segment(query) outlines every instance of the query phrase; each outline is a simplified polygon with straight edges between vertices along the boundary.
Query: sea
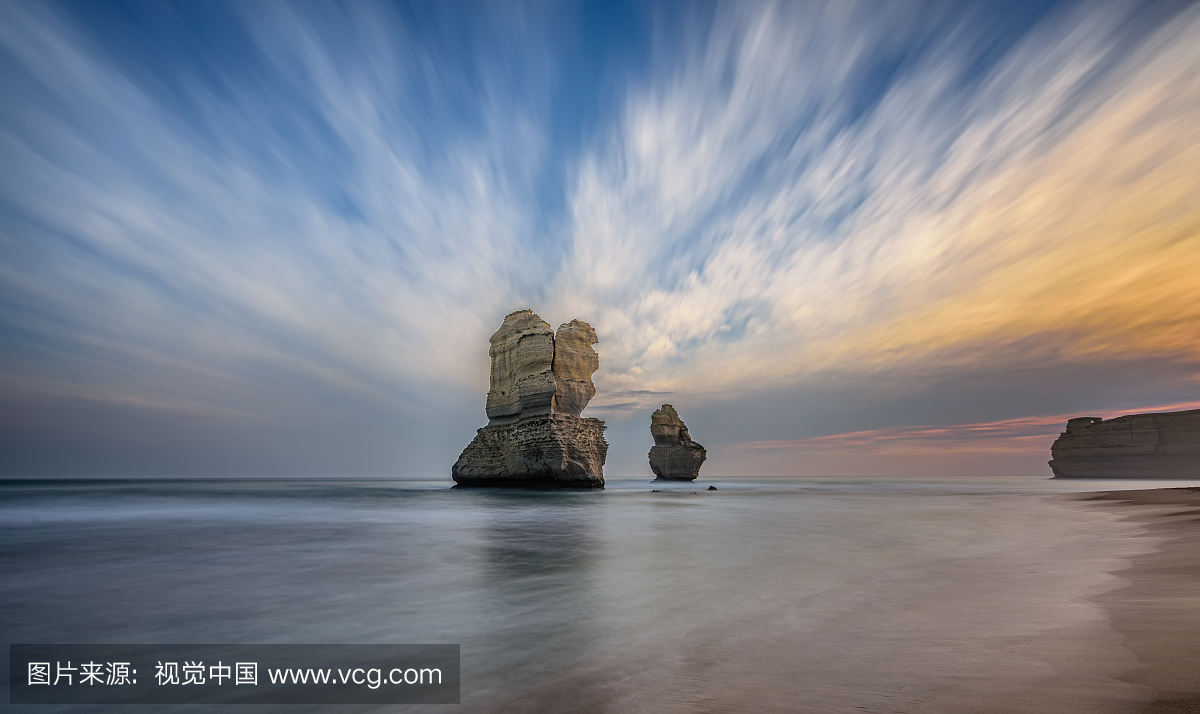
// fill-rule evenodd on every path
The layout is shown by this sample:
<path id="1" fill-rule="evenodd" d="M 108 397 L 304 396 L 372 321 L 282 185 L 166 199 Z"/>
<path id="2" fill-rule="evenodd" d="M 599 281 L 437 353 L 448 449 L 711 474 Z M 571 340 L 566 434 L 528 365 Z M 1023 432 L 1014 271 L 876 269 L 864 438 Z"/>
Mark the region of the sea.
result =
<path id="1" fill-rule="evenodd" d="M 449 479 L 61 480 L 0 481 L 0 632 L 5 643 L 458 644 L 461 648 L 460 705 L 219 706 L 214 711 L 699 712 L 927 712 L 1016 711 L 1114 711 L 1146 695 L 1119 678 L 1138 666 L 1093 598 L 1127 583 L 1120 575 L 1131 559 L 1154 550 L 1157 538 L 1115 507 L 1078 498 L 1080 492 L 1185 484 L 965 478 L 727 479 L 665 484 L 644 479 L 610 479 L 604 491 L 554 491 L 453 488 Z M 38 705 L 33 711 L 131 711 L 127 706 Z"/>

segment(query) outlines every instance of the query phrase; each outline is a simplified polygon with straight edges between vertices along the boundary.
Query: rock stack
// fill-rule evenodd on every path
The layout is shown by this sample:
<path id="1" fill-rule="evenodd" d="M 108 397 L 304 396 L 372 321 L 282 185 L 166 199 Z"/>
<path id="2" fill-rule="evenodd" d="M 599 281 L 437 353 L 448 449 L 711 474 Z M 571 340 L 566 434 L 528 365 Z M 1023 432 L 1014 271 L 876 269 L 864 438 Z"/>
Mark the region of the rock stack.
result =
<path id="1" fill-rule="evenodd" d="M 1096 417 L 1082 417 L 1069 419 L 1065 430 L 1053 444 L 1050 466 L 1056 478 L 1097 478 L 1200 479 L 1200 410 L 1129 415 L 1107 420 Z"/>
<path id="2" fill-rule="evenodd" d="M 603 437 L 604 421 L 578 416 L 596 392 L 590 376 L 598 369 L 598 355 L 592 347 L 598 340 L 592 326 L 576 319 L 559 327 L 557 335 L 545 321 L 528 309 L 508 314 L 500 328 L 490 337 L 491 376 L 485 411 L 490 421 L 464 450 L 452 468 L 452 477 L 459 486 L 541 486 L 602 488 L 604 484 L 602 469 L 608 446 Z"/>
<path id="3" fill-rule="evenodd" d="M 651 468 L 658 479 L 693 481 L 698 475 L 700 468 L 706 457 L 706 451 L 701 445 L 692 441 L 685 425 L 672 405 L 665 404 L 651 415 L 651 433 L 655 442 L 648 455 Z"/>

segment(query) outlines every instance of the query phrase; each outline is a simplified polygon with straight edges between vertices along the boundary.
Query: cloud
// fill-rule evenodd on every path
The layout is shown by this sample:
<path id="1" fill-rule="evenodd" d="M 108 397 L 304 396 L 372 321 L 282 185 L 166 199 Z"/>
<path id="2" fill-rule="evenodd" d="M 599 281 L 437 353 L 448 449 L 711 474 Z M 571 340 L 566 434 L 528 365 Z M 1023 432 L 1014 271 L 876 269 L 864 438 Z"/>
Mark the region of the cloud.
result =
<path id="1" fill-rule="evenodd" d="M 968 78 L 972 33 L 949 32 L 900 65 L 870 110 L 854 113 L 862 74 L 894 45 L 897 19 L 864 7 L 837 7 L 812 17 L 807 5 L 725 6 L 706 35 L 693 39 L 696 61 L 631 93 L 620 127 L 585 160 L 572 194 L 574 259 L 560 290 L 575 311 L 597 315 L 611 367 L 605 386 L 724 391 L 856 376 L 881 370 L 923 372 L 961 364 L 996 370 L 1046 360 L 1076 361 L 1163 353 L 1196 362 L 1200 349 L 1194 329 L 1200 297 L 1200 174 L 1200 126 L 1193 119 L 1200 102 L 1200 15 L 1192 8 L 1162 27 L 1131 37 L 1128 7 L 1082 8 L 1032 30 L 987 72 Z"/>
<path id="2" fill-rule="evenodd" d="M 284 389 L 305 381 L 368 400 L 412 400 L 415 384 L 430 379 L 447 383 L 482 371 L 454 335 L 486 336 L 489 318 L 528 287 L 515 271 L 541 262 L 526 241 L 531 220 L 521 212 L 528 172 L 543 150 L 520 110 L 483 104 L 477 132 L 449 132 L 432 157 L 419 135 L 402 129 L 423 111 L 413 103 L 422 57 L 406 50 L 404 25 L 380 7 L 357 6 L 341 18 L 310 17 L 286 5 L 258 6 L 245 19 L 271 86 L 262 93 L 229 75 L 226 97 L 197 82 L 179 87 L 217 137 L 211 142 L 189 130 L 153 87 L 134 81 L 72 23 L 45 6 L 9 4 L 2 43 L 28 84 L 5 112 L 4 154 L 13 160 L 4 175 L 6 261 L 3 271 L 8 322 L 41 344 L 90 345 L 65 356 L 86 379 L 145 383 L 157 373 L 194 399 L 261 398 L 264 371 L 286 375 Z M 280 133 L 274 102 L 284 100 L 307 121 L 310 137 Z M 354 207 L 331 206 L 328 187 L 307 173 L 337 173 L 337 189 Z M 339 148 L 338 164 L 322 164 L 312 142 L 333 141 Z M 133 365 L 146 373 L 134 381 L 112 372 Z M 14 368 L 38 372 L 40 360 L 32 359 Z M 276 89 L 302 86 L 299 100 Z M 498 91 L 484 79 L 480 92 Z"/>
<path id="3" fill-rule="evenodd" d="M 910 425 L 795 439 L 750 441 L 712 445 L 714 468 L 737 475 L 880 475 L 904 470 L 908 475 L 1047 475 L 1046 463 L 1052 443 L 1064 429 L 1067 420 L 1081 415 L 1073 412 L 975 423 L 936 425 Z M 1121 412 L 1103 415 L 1107 419 L 1129 414 L 1200 409 L 1200 401 L 1141 404 Z"/>
<path id="4" fill-rule="evenodd" d="M 606 35 L 569 7 L 439 6 L 402 13 L 391 6 L 266 3 L 145 8 L 134 23 L 96 7 L 10 1 L 0 10 L 0 360 L 3 419 L 69 441 L 82 416 L 137 413 L 186 437 L 212 424 L 211 442 L 246 437 L 222 468 L 234 471 L 251 450 L 266 464 L 280 444 L 357 473 L 447 463 L 482 419 L 487 337 L 510 310 L 531 307 L 552 323 L 585 318 L 600 331 L 597 412 L 616 421 L 662 403 L 715 403 L 828 385 L 928 384 L 943 375 L 1130 363 L 1149 358 L 1173 364 L 1196 387 L 1200 285 L 1200 124 L 1200 10 L 1192 6 L 1148 22 L 1133 4 L 1085 5 L 1019 21 L 976 10 L 851 3 L 656 7 Z M 106 456 L 119 467 L 127 443 Z"/>

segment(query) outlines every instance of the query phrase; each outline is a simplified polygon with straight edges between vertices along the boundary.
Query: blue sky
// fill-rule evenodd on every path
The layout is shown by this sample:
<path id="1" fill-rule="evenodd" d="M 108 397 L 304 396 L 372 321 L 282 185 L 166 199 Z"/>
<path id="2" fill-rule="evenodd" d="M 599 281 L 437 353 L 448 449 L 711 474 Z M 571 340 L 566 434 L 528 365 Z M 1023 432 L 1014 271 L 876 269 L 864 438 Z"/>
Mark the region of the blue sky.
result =
<path id="1" fill-rule="evenodd" d="M 590 414 L 609 422 L 609 476 L 643 474 L 650 411 L 671 401 L 709 452 L 712 475 L 1040 473 L 1064 415 L 1200 404 L 1200 171 L 1200 14 L 1193 3 L 587 3 L 6 3 L 0 6 L 0 446 L 6 475 L 443 475 L 484 419 L 488 336 L 511 310 L 530 307 L 553 325 L 578 317 L 598 328 L 601 366 Z"/>

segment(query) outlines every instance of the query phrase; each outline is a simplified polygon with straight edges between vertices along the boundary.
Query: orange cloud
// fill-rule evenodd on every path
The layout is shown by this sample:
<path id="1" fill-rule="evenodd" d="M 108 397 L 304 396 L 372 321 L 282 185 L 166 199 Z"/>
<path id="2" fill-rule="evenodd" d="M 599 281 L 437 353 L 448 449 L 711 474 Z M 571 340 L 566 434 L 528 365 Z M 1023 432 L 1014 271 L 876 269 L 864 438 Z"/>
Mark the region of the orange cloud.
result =
<path id="1" fill-rule="evenodd" d="M 795 180 L 701 229 L 715 245 L 702 266 L 662 288 L 638 271 L 647 251 L 611 248 L 636 298 L 630 305 L 591 305 L 609 335 L 605 387 L 694 391 L 768 388 L 882 371 L 922 371 L 960 365 L 990 369 L 1045 360 L 1073 363 L 1151 356 L 1200 361 L 1200 124 L 1195 118 L 1200 102 L 1200 14 L 1189 13 L 1122 56 L 1108 43 L 1106 33 L 1081 21 L 1071 36 L 1022 46 L 979 96 L 953 116 L 935 113 L 937 88 L 914 81 L 896 86 L 867 123 L 832 138 Z M 832 212 L 850 195 L 867 195 L 832 237 L 819 235 L 797 205 Z M 586 205 L 587 226 L 598 225 L 618 199 L 590 184 L 576 199 Z M 774 101 L 768 98 L 728 119 L 731 126 L 750 124 Z M 666 210 L 657 210 L 629 223 L 628 234 Z M 677 147 L 671 155 L 703 157 L 706 143 L 691 153 Z M 922 77 L 935 85 L 940 69 L 934 65 Z M 661 130 L 659 142 L 685 141 Z M 681 182 L 696 171 L 661 178 Z M 944 134 L 955 137 L 942 151 L 938 143 Z"/>

